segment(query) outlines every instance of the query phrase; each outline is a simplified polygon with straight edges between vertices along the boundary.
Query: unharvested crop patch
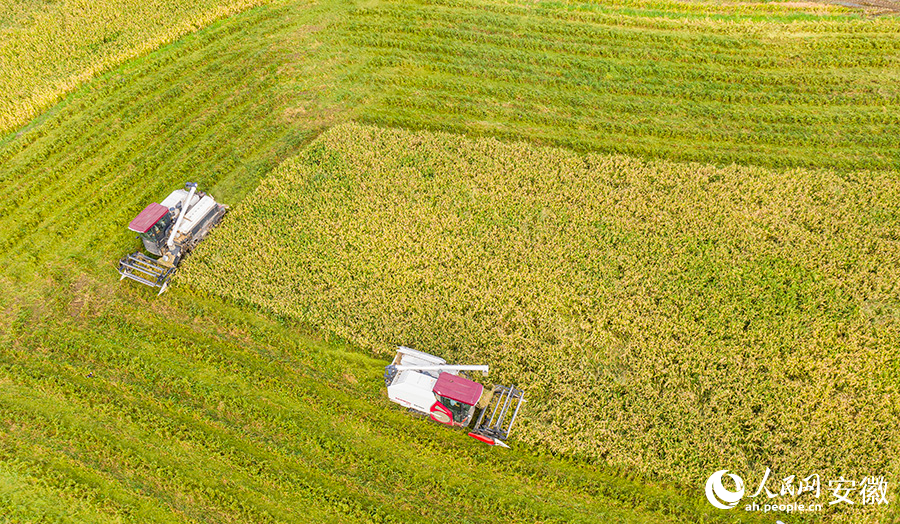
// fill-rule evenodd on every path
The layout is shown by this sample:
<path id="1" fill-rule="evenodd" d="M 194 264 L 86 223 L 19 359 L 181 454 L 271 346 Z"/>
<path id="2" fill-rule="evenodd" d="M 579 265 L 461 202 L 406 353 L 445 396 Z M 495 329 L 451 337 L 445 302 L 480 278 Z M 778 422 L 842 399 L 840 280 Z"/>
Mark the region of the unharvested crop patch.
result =
<path id="1" fill-rule="evenodd" d="M 813 471 L 849 475 L 887 469 L 897 455 L 898 369 L 894 363 L 900 338 L 898 310 L 900 187 L 895 173 L 770 170 L 643 161 L 623 156 L 589 155 L 519 143 L 346 124 L 326 132 L 301 155 L 279 167 L 232 214 L 215 237 L 200 247 L 181 276 L 181 283 L 317 325 L 383 354 L 402 343 L 462 362 L 489 362 L 496 380 L 521 384 L 531 397 L 517 434 L 524 440 L 657 473 L 694 485 L 719 468 L 761 473 L 767 466 L 787 474 Z"/>

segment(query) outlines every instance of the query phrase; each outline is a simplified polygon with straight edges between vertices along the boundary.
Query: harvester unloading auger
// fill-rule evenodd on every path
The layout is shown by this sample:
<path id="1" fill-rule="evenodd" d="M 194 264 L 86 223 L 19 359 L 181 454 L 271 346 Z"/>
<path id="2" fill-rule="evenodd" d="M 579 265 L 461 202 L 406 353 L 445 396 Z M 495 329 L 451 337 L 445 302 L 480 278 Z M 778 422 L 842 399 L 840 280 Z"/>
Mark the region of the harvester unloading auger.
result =
<path id="1" fill-rule="evenodd" d="M 434 421 L 451 426 L 467 428 L 481 403 L 481 412 L 468 435 L 487 444 L 508 447 L 505 443 L 524 399 L 524 392 L 514 387 L 495 385 L 485 398 L 483 385 L 458 375 L 459 371 L 480 371 L 486 375 L 488 371 L 487 365 L 448 365 L 444 359 L 405 347 L 399 347 L 393 362 L 385 368 L 384 378 L 390 400 L 417 412 L 427 415 Z"/>
<path id="2" fill-rule="evenodd" d="M 129 230 L 137 233 L 147 251 L 158 258 L 154 259 L 138 251 L 124 257 L 119 261 L 118 270 L 121 276 L 120 280 L 128 278 L 146 285 L 160 288 L 159 294 L 163 293 L 168 287 L 169 280 L 182 260 L 209 232 L 221 219 L 228 210 L 228 206 L 216 202 L 213 197 L 203 192 L 197 192 L 197 183 L 187 183 L 184 189 L 175 190 L 160 203 L 151 203 L 129 223 Z"/>

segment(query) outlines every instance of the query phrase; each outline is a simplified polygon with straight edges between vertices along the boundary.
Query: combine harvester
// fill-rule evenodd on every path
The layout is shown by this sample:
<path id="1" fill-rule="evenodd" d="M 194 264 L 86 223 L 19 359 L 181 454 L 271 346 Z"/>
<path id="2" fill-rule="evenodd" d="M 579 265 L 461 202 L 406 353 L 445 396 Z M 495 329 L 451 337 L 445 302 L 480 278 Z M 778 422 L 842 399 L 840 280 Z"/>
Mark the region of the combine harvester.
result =
<path id="1" fill-rule="evenodd" d="M 121 276 L 120 280 L 128 278 L 146 285 L 160 288 L 160 295 L 167 289 L 169 280 L 182 260 L 208 233 L 221 219 L 228 210 L 228 206 L 215 202 L 214 198 L 203 192 L 197 192 L 197 183 L 187 183 L 184 189 L 175 190 L 160 203 L 151 203 L 132 220 L 128 227 L 141 239 L 146 250 L 159 258 L 155 259 L 145 255 L 139 251 L 124 257 L 119 261 L 118 270 Z"/>
<path id="2" fill-rule="evenodd" d="M 483 385 L 458 375 L 459 371 L 480 371 L 486 376 L 488 372 L 488 365 L 448 365 L 444 359 L 405 347 L 399 347 L 393 362 L 385 368 L 385 382 L 390 400 L 421 414 L 428 415 L 434 421 L 450 426 L 468 428 L 476 409 L 482 409 L 469 436 L 488 444 L 509 447 L 505 444 L 524 399 L 524 391 L 511 387 L 496 385 L 479 407 L 484 391 Z"/>

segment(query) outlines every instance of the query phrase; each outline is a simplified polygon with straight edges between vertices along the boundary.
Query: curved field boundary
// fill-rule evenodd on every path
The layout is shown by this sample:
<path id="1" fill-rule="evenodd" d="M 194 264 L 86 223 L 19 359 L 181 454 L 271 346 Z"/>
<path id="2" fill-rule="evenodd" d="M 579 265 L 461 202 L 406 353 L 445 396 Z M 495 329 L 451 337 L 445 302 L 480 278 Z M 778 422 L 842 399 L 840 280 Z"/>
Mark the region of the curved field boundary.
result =
<path id="1" fill-rule="evenodd" d="M 22 2 L 6 2 L 0 8 L 0 135 L 29 121 L 88 80 L 129 60 L 143 55 L 212 23 L 263 3 L 268 0 L 229 0 L 198 2 L 159 0 L 142 1 L 122 0 L 42 2 L 29 0 Z"/>

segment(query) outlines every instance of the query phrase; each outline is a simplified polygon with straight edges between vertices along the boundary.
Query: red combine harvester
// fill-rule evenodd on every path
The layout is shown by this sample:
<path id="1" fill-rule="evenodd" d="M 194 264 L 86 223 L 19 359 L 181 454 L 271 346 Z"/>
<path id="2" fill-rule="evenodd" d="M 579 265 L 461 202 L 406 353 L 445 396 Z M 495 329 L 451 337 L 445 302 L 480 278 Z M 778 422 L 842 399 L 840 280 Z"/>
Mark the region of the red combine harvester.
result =
<path id="1" fill-rule="evenodd" d="M 487 376 L 488 365 L 448 365 L 444 359 L 405 347 L 399 347 L 393 362 L 385 368 L 385 381 L 389 399 L 416 412 L 428 415 L 434 421 L 451 426 L 468 428 L 475 413 L 480 409 L 480 414 L 468 435 L 487 444 L 508 447 L 504 442 L 508 437 L 515 419 L 524 400 L 524 392 L 514 387 L 496 385 L 485 397 L 483 385 L 459 375 L 459 371 L 480 371 Z"/>
<path id="2" fill-rule="evenodd" d="M 226 205 L 216 202 L 213 197 L 203 192 L 197 192 L 197 183 L 187 183 L 185 189 L 178 189 L 174 191 L 160 203 L 150 203 L 129 225 L 129 230 L 137 233 L 147 251 L 158 258 L 145 255 L 139 251 L 124 257 L 119 261 L 118 270 L 121 276 L 120 280 L 127 278 L 149 286 L 160 288 L 159 295 L 166 290 L 171 277 L 182 260 L 196 245 L 204 239 L 211 229 L 217 225 L 228 209 Z"/>

